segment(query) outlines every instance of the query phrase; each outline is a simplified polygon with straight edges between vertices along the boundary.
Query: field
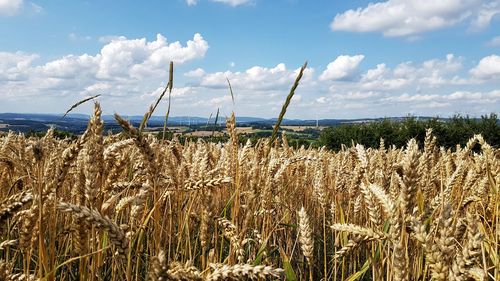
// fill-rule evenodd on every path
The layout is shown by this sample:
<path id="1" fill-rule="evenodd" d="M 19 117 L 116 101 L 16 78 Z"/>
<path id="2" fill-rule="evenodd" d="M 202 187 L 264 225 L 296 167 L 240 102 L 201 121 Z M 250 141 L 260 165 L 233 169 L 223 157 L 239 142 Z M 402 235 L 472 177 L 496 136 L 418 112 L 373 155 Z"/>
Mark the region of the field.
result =
<path id="1" fill-rule="evenodd" d="M 500 170 L 499 151 L 477 135 L 464 146 L 453 150 L 437 147 L 432 131 L 428 129 L 423 148 L 411 139 L 403 149 L 385 146 L 382 139 L 379 149 L 367 149 L 358 145 L 335 152 L 323 148 L 295 149 L 289 146 L 286 137 L 273 142 L 264 137 L 255 144 L 239 145 L 234 115 L 227 120 L 228 143 L 163 141 L 142 132 L 116 114 L 116 119 L 123 129 L 123 133 L 104 136 L 100 106 L 96 103 L 93 115 L 84 134 L 74 141 L 55 139 L 51 130 L 42 138 L 29 138 L 11 133 L 0 138 L 0 280 L 343 280 L 500 280 L 500 261 L 499 192 Z"/>
<path id="2" fill-rule="evenodd" d="M 323 126 L 280 126 L 284 129 L 286 129 L 298 132 L 303 131 L 308 129 L 321 130 L 327 127 Z"/>

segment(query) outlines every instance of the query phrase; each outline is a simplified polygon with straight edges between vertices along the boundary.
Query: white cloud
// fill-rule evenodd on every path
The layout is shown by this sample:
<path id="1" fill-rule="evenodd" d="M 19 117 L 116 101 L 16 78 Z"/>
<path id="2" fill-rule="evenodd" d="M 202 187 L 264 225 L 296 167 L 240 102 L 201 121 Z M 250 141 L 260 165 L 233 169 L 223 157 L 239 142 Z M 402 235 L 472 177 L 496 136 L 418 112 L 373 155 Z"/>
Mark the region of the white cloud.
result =
<path id="1" fill-rule="evenodd" d="M 123 36 L 111 35 L 105 35 L 107 36 L 103 36 L 99 37 L 99 42 L 106 44 L 107 44 L 113 41 L 122 40 L 126 40 L 127 38 Z"/>
<path id="2" fill-rule="evenodd" d="M 329 63 L 326 70 L 320 75 L 319 79 L 320 81 L 331 80 L 339 80 L 351 78 L 356 72 L 359 65 L 365 56 L 361 55 L 350 56 L 346 55 L 339 56 L 333 61 Z"/>
<path id="3" fill-rule="evenodd" d="M 92 55 L 87 54 L 77 55 L 69 55 L 37 65 L 33 64 L 38 56 L 33 54 L 0 52 L 0 96 L 4 102 L 0 107 L 2 111 L 8 108 L 9 102 L 14 103 L 22 99 L 35 97 L 25 103 L 32 103 L 31 108 L 43 109 L 39 104 L 40 100 L 46 100 L 45 109 L 54 108 L 56 104 L 61 105 L 65 99 L 71 103 L 79 98 L 75 96 L 87 96 L 93 94 L 103 94 L 103 99 L 113 101 L 113 106 L 123 106 L 124 110 L 140 110 L 142 102 L 147 109 L 146 101 L 137 103 L 137 99 L 143 94 L 152 92 L 152 85 L 157 85 L 167 78 L 169 60 L 173 60 L 177 65 L 204 57 L 209 45 L 199 34 L 195 34 L 193 38 L 183 45 L 179 42 L 167 43 L 166 39 L 159 34 L 155 40 L 118 38 L 104 45 L 99 53 Z M 173 96 L 185 96 L 186 90 L 174 89 Z M 121 96 L 121 100 L 112 100 L 116 98 Z"/>
<path id="4" fill-rule="evenodd" d="M 360 85 L 363 89 L 374 90 L 395 90 L 410 86 L 415 83 L 419 83 L 412 86 L 427 87 L 436 87 L 453 84 L 460 84 L 464 82 L 454 76 L 458 71 L 462 69 L 462 58 L 454 56 L 453 54 L 448 54 L 444 60 L 438 59 L 434 59 L 425 61 L 420 64 L 409 62 L 400 63 L 393 69 L 388 68 L 385 64 L 379 64 L 373 69 L 368 70 L 361 78 Z"/>
<path id="5" fill-rule="evenodd" d="M 479 92 L 459 91 L 453 92 L 453 93 L 446 96 L 446 99 L 453 100 L 472 100 L 477 102 L 480 101 L 484 101 L 499 100 L 500 98 L 500 90 L 492 90 L 494 91 L 484 92 Z"/>
<path id="6" fill-rule="evenodd" d="M 32 2 L 27 3 L 26 4 L 24 0 L 0 0 L 0 17 L 3 16 L 14 16 L 22 13 L 33 14 L 38 14 L 42 12 L 43 12 L 43 8 L 40 6 Z"/>
<path id="7" fill-rule="evenodd" d="M 290 70 L 286 68 L 285 64 L 282 63 L 272 68 L 268 68 L 259 66 L 255 66 L 248 69 L 244 72 L 231 72 L 231 71 L 211 73 L 204 76 L 201 83 L 201 86 L 215 88 L 224 88 L 228 87 L 226 77 L 230 80 L 233 90 L 266 90 L 281 89 L 285 86 L 290 86 L 296 78 L 299 69 L 294 70 Z M 306 82 L 311 79 L 314 69 L 308 68 L 304 71 L 304 76 L 302 82 Z"/>
<path id="8" fill-rule="evenodd" d="M 227 95 L 224 96 L 218 97 L 217 97 L 210 99 L 207 103 L 208 105 L 212 107 L 217 106 L 215 107 L 220 107 L 225 104 L 225 105 L 229 105 L 232 101 L 231 97 Z M 202 104 L 204 104 L 203 102 Z"/>
<path id="9" fill-rule="evenodd" d="M 315 100 L 315 101 L 320 104 L 326 104 L 328 102 L 328 98 L 323 96 L 320 97 Z"/>
<path id="10" fill-rule="evenodd" d="M 356 91 L 350 91 L 344 93 L 338 94 L 334 94 L 333 97 L 335 98 L 347 100 L 362 100 L 381 96 L 381 94 L 376 92 L 370 91 L 366 92 Z"/>
<path id="11" fill-rule="evenodd" d="M 452 0 L 432 1 L 410 0 L 389 0 L 384 2 L 369 3 L 367 7 L 362 8 L 352 9 L 336 15 L 331 24 L 332 30 L 337 31 L 372 32 L 380 32 L 387 36 L 409 36 L 425 32 L 455 25 L 473 17 L 475 18 L 472 24 L 479 27 L 488 26 L 492 18 L 497 12 L 499 0 Z"/>
<path id="12" fill-rule="evenodd" d="M 495 0 L 491 1 L 484 1 L 487 3 L 483 3 L 479 9 L 476 16 L 472 23 L 471 28 L 474 30 L 482 29 L 490 25 L 490 24 L 494 17 L 500 14 L 500 1 L 498 0 Z"/>
<path id="13" fill-rule="evenodd" d="M 428 103 L 415 104 L 414 108 L 425 108 L 434 109 L 451 107 L 452 104 L 448 102 L 440 102 L 432 101 Z"/>
<path id="14" fill-rule="evenodd" d="M 71 42 L 83 41 L 87 41 L 92 39 L 92 37 L 90 36 L 81 36 L 74 33 L 70 33 L 69 35 L 68 33 L 68 40 L 73 41 Z"/>
<path id="15" fill-rule="evenodd" d="M 406 93 L 398 96 L 390 97 L 386 98 L 387 101 L 402 102 L 427 102 L 437 100 L 441 98 L 441 96 L 436 94 L 435 95 L 431 95 L 423 94 L 425 95 L 419 94 L 413 95 Z"/>
<path id="16" fill-rule="evenodd" d="M 188 61 L 196 59 L 203 58 L 208 48 L 208 44 L 200 34 L 195 34 L 192 40 L 187 41 L 185 47 L 179 42 L 167 43 L 166 38 L 158 34 L 156 40 L 148 42 L 145 38 L 139 39 L 127 39 L 123 37 L 117 37 L 102 47 L 100 53 L 93 55 L 86 54 L 80 55 L 68 55 L 61 58 L 46 63 L 45 65 L 37 67 L 37 71 L 41 72 L 46 77 L 68 79 L 73 79 L 85 77 L 93 79 L 121 80 L 126 79 L 141 79 L 158 77 L 165 73 L 171 60 L 176 64 L 182 64 Z"/>
<path id="17" fill-rule="evenodd" d="M 253 1 L 251 0 L 212 0 L 213 2 L 217 2 L 229 5 L 233 7 L 234 7 L 250 3 Z"/>
<path id="18" fill-rule="evenodd" d="M 294 94 L 293 98 L 292 96 L 292 102 L 296 102 L 298 103 L 302 101 L 302 95 L 297 94 Z"/>
<path id="19" fill-rule="evenodd" d="M 108 83 L 102 82 L 98 82 L 96 83 L 91 85 L 85 88 L 85 91 L 90 95 L 94 95 L 98 93 L 102 93 L 102 92 L 107 90 L 111 88 L 112 86 Z"/>
<path id="20" fill-rule="evenodd" d="M 500 56 L 496 55 L 492 55 L 482 58 L 476 67 L 470 70 L 470 73 L 477 78 L 484 79 L 500 78 Z"/>
<path id="21" fill-rule="evenodd" d="M 373 69 L 369 69 L 366 73 L 362 75 L 361 82 L 361 87 L 365 89 L 375 89 L 379 90 L 386 89 L 398 89 L 403 87 L 409 84 L 409 79 L 395 75 L 396 71 L 392 72 L 385 64 L 379 64 Z"/>
<path id="22" fill-rule="evenodd" d="M 40 67 L 38 69 L 42 71 L 45 77 L 58 78 L 64 78 L 68 79 L 78 77 L 86 76 L 90 75 L 91 76 L 95 75 L 97 69 L 99 64 L 100 57 L 96 55 L 96 57 L 85 54 L 80 56 L 69 55 L 57 60 L 51 61 Z"/>
<path id="23" fill-rule="evenodd" d="M 110 42 L 103 46 L 100 52 L 94 56 L 85 54 L 79 56 L 73 55 L 68 55 L 56 60 L 51 61 L 38 68 L 41 71 L 48 77 L 61 78 L 74 78 L 78 76 L 88 76 L 97 79 L 109 79 L 113 80 L 130 79 L 142 79 L 153 76 L 159 76 L 167 71 L 167 67 L 170 61 L 174 61 L 174 64 L 182 64 L 188 61 L 196 59 L 203 58 L 208 49 L 208 44 L 200 34 L 195 34 L 192 40 L 187 41 L 186 46 L 182 46 L 180 42 L 168 43 L 165 37 L 158 33 L 155 41 L 148 42 L 145 38 L 137 39 L 127 39 L 124 37 L 117 37 Z"/>
<path id="24" fill-rule="evenodd" d="M 382 62 L 362 71 L 359 66 L 361 61 L 348 61 L 356 56 L 348 57 L 342 64 L 342 59 L 335 59 L 331 67 L 316 75 L 313 68 L 307 69 L 288 111 L 289 118 L 343 118 L 387 116 L 403 116 L 409 113 L 433 116 L 449 116 L 460 111 L 473 115 L 497 112 L 500 107 L 500 94 L 496 79 L 485 79 L 498 74 L 492 74 L 491 67 L 498 65 L 497 61 L 488 62 L 494 55 L 484 58 L 469 72 L 463 69 L 462 58 L 450 54 L 444 58 L 432 59 L 420 62 L 404 62 L 391 66 Z M 117 38 L 106 44 L 95 54 L 83 54 L 67 55 L 53 60 L 38 62 L 38 56 L 34 54 L 0 52 L 0 111 L 16 110 L 61 112 L 83 96 L 102 94 L 101 101 L 108 115 L 114 111 L 129 114 L 142 114 L 164 89 L 168 70 L 168 60 L 160 64 L 153 63 L 157 52 L 165 47 L 174 48 L 175 52 L 167 57 L 174 57 L 179 53 L 186 54 L 180 61 L 189 61 L 203 57 L 204 53 L 186 43 L 167 43 L 160 38 L 154 40 Z M 276 117 L 300 68 L 292 69 L 281 63 L 271 67 L 257 65 L 240 71 L 232 70 L 208 73 L 201 68 L 191 69 L 176 79 L 171 116 L 184 115 L 208 116 L 215 108 L 220 108 L 223 115 L 227 115 L 233 110 L 240 116 Z M 229 93 L 226 77 L 230 79 L 236 99 L 234 106 Z M 80 112 L 87 112 L 83 106 Z M 323 79 L 328 74 L 330 79 Z"/>
<path id="25" fill-rule="evenodd" d="M 494 47 L 499 47 L 500 45 L 500 36 L 496 36 L 486 43 L 487 46 Z"/>
<path id="26" fill-rule="evenodd" d="M 234 7 L 252 3 L 256 0 L 211 0 L 209 1 L 221 3 L 227 5 Z M 199 0 L 186 0 L 186 4 L 189 6 L 194 6 L 198 4 Z"/>
<path id="27" fill-rule="evenodd" d="M 32 54 L 26 54 L 22 52 L 11 53 L 5 52 L 0 52 L 0 81 L 17 81 L 24 80 L 28 78 L 28 71 L 32 66 L 32 62 L 39 56 Z"/>
<path id="28" fill-rule="evenodd" d="M 175 87 L 172 89 L 172 93 L 171 97 L 176 98 L 185 96 L 189 94 L 196 93 L 196 90 L 192 87 L 187 86 L 189 87 Z M 160 86 L 154 90 L 149 93 L 141 95 L 139 99 L 149 101 L 155 100 L 160 97 L 160 96 L 163 92 L 165 90 L 165 86 Z M 164 96 L 164 99 L 166 99 L 166 96 Z"/>
<path id="29" fill-rule="evenodd" d="M 192 70 L 185 73 L 184 72 L 184 76 L 189 77 L 197 78 L 202 77 L 205 75 L 205 71 L 201 68 L 197 68 L 197 69 Z"/>
<path id="30" fill-rule="evenodd" d="M 97 76 L 101 78 L 112 78 L 118 76 L 122 76 L 127 73 L 134 78 L 141 78 L 163 70 L 170 61 L 174 61 L 175 64 L 181 64 L 187 61 L 199 58 L 203 58 L 208 48 L 208 44 L 199 33 L 194 35 L 193 40 L 188 40 L 184 48 L 178 41 L 169 44 L 164 36 L 158 34 L 156 40 L 148 43 L 145 38 L 129 40 L 120 38 L 112 41 L 103 47 L 99 56 L 101 57 Z"/>
<path id="31" fill-rule="evenodd" d="M 476 104 L 487 104 L 492 107 L 490 110 L 494 112 L 495 103 L 497 107 L 500 100 L 500 90 L 491 90 L 493 91 L 480 92 L 460 91 L 456 91 L 449 94 L 410 94 L 406 93 L 398 96 L 389 96 L 381 100 L 386 102 L 399 104 L 401 103 L 410 105 L 415 108 L 437 108 L 452 107 L 466 109 L 468 106 Z"/>
<path id="32" fill-rule="evenodd" d="M 23 5 L 23 0 L 0 0 L 0 16 L 11 16 L 15 15 L 22 9 Z"/>

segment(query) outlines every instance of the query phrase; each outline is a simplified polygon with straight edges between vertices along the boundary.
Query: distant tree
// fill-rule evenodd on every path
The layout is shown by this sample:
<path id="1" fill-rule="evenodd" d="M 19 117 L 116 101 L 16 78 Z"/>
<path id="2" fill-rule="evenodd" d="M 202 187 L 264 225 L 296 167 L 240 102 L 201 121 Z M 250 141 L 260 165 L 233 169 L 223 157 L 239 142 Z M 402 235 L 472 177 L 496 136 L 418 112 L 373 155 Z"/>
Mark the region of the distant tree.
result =
<path id="1" fill-rule="evenodd" d="M 387 145 L 394 145 L 397 147 L 403 147 L 410 139 L 415 138 L 420 145 L 423 145 L 426 131 L 429 127 L 433 129 L 433 133 L 437 138 L 437 144 L 444 147 L 454 149 L 458 143 L 461 147 L 466 144 L 468 140 L 476 134 L 481 134 L 488 143 L 493 146 L 498 147 L 500 143 L 500 125 L 496 114 L 484 115 L 479 119 L 470 118 L 469 116 L 456 115 L 449 119 L 444 119 L 434 118 L 422 120 L 410 116 L 399 122 L 387 119 L 371 123 L 357 124 L 343 124 L 338 126 L 326 128 L 320 133 L 319 140 L 319 145 L 325 146 L 331 149 L 339 150 L 343 144 L 349 146 L 353 143 L 357 143 L 362 144 L 367 147 L 377 148 L 382 137 Z"/>

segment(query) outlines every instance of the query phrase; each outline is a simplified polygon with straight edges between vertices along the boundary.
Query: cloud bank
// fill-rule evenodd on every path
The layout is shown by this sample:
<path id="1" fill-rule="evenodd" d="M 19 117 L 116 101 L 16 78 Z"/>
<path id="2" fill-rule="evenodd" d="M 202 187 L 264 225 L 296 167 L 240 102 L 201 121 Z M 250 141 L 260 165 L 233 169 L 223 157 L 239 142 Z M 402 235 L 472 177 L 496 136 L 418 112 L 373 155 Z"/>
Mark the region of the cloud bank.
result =
<path id="1" fill-rule="evenodd" d="M 337 31 L 364 32 L 379 32 L 388 37 L 413 36 L 426 32 L 453 26 L 463 22 L 468 21 L 471 29 L 482 29 L 489 25 L 493 18 L 500 13 L 500 0 L 453 0 L 431 1 L 409 0 L 389 0 L 384 2 L 371 3 L 364 7 L 360 7 L 356 9 L 351 9 L 336 15 L 330 26 L 332 30 Z"/>
<path id="2" fill-rule="evenodd" d="M 21 52 L 0 52 L 0 95 L 3 101 L 0 105 L 0 112 L 12 111 L 37 112 L 63 112 L 66 106 L 88 95 L 102 94 L 103 107 L 110 113 L 114 111 L 140 115 L 163 90 L 168 72 L 169 61 L 173 60 L 180 72 L 176 72 L 173 95 L 174 100 L 173 115 L 188 115 L 207 116 L 220 108 L 222 113 L 228 115 L 233 109 L 241 116 L 251 116 L 274 117 L 279 113 L 282 103 L 298 73 L 299 67 L 290 67 L 282 63 L 272 66 L 253 66 L 239 71 L 229 66 L 227 70 L 209 71 L 197 66 L 196 62 L 204 58 L 209 48 L 208 42 L 198 33 L 186 42 L 171 42 L 159 33 L 153 41 L 145 38 L 131 39 L 119 36 L 107 38 L 100 51 L 95 54 L 71 54 L 47 61 L 38 55 Z M 365 64 L 365 54 L 343 54 L 326 63 L 324 68 L 307 67 L 295 98 L 288 111 L 289 117 L 306 118 L 324 117 L 337 118 L 399 116 L 409 114 L 449 116 L 458 112 L 475 116 L 497 111 L 500 106 L 500 93 L 498 87 L 500 80 L 500 56 L 493 54 L 481 58 L 472 66 L 465 58 L 451 54 L 423 61 L 405 61 L 392 65 L 382 62 L 371 65 Z M 231 82 L 236 101 L 234 106 L 229 93 L 227 79 Z"/>

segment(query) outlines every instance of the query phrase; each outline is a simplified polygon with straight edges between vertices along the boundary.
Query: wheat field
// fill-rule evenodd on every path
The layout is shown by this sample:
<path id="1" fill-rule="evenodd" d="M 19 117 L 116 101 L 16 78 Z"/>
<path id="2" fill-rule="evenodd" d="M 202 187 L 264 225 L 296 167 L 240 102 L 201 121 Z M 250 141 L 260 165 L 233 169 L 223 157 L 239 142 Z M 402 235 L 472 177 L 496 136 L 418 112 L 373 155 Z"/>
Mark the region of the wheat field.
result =
<path id="1" fill-rule="evenodd" d="M 338 152 L 321 149 L 288 147 L 286 136 L 271 143 L 269 139 L 262 139 L 256 144 L 239 145 L 234 113 L 226 122 L 231 139 L 226 143 L 163 141 L 142 132 L 119 116 L 115 116 L 124 132 L 113 135 L 104 133 L 100 107 L 97 102 L 86 132 L 76 140 L 57 140 L 50 129 L 43 138 L 28 138 L 20 134 L 10 133 L 0 137 L 0 280 L 316 280 L 500 280 L 499 180 L 500 172 L 499 150 L 486 143 L 478 134 L 465 146 L 451 150 L 438 147 L 430 129 L 423 145 L 411 139 L 403 149 L 385 146 L 382 139 L 379 149 L 367 149 L 360 145 L 345 147 Z"/>

